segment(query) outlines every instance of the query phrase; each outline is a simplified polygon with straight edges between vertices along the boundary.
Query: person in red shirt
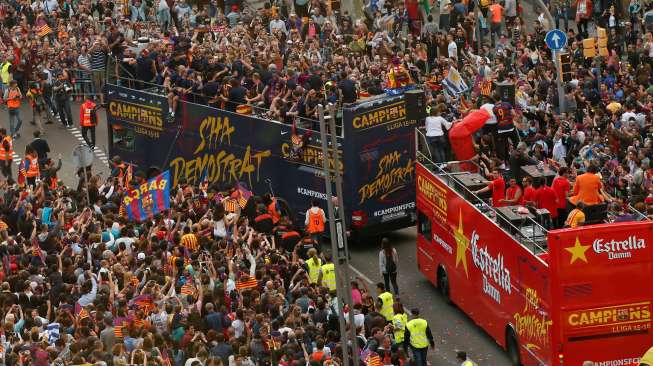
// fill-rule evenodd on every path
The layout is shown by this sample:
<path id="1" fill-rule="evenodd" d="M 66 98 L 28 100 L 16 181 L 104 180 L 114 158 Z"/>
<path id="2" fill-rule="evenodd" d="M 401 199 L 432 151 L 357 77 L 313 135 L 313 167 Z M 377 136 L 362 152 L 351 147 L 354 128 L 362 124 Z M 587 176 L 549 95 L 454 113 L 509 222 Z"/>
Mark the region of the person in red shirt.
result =
<path id="1" fill-rule="evenodd" d="M 537 187 L 535 193 L 535 201 L 537 209 L 546 209 L 549 211 L 551 220 L 553 222 L 557 222 L 558 214 L 557 207 L 558 209 L 558 201 L 557 196 L 555 191 L 545 183 L 543 179 L 539 179 L 535 182 Z"/>
<path id="2" fill-rule="evenodd" d="M 517 183 L 516 178 L 511 178 L 509 181 L 509 186 L 506 191 L 506 195 L 504 201 L 503 199 L 503 204 L 508 205 L 523 205 L 523 196 L 521 187 Z"/>
<path id="3" fill-rule="evenodd" d="M 568 178 L 569 172 L 567 167 L 561 167 L 558 172 L 558 176 L 554 179 L 552 183 L 552 187 L 556 194 L 558 202 L 557 210 L 558 212 L 558 222 L 555 223 L 557 228 L 562 228 L 564 225 L 564 221 L 567 216 L 567 200 L 568 194 L 571 190 L 571 186 Z"/>
<path id="4" fill-rule="evenodd" d="M 532 186 L 532 179 L 529 177 L 524 177 L 522 181 L 523 189 L 523 197 L 522 201 L 524 205 L 536 206 L 535 205 L 535 190 Z"/>
<path id="5" fill-rule="evenodd" d="M 475 192 L 476 195 L 489 191 L 493 192 L 492 193 L 492 205 L 495 207 L 499 207 L 504 206 L 503 201 L 505 197 L 505 182 L 503 177 L 497 168 L 494 168 L 488 178 L 492 179 L 487 186 Z"/>

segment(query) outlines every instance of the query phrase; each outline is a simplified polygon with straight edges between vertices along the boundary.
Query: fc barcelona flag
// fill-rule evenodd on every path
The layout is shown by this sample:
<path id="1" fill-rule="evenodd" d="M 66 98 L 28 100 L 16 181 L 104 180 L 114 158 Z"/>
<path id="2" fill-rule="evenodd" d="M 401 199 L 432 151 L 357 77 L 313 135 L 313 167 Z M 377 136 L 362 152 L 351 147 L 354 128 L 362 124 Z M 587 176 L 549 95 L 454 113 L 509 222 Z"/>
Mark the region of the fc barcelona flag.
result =
<path id="1" fill-rule="evenodd" d="M 165 210 L 170 207 L 170 198 L 169 194 L 170 178 L 169 170 L 149 180 L 145 183 L 138 185 L 133 189 L 129 190 L 123 199 L 123 203 L 128 219 L 139 222 Z"/>

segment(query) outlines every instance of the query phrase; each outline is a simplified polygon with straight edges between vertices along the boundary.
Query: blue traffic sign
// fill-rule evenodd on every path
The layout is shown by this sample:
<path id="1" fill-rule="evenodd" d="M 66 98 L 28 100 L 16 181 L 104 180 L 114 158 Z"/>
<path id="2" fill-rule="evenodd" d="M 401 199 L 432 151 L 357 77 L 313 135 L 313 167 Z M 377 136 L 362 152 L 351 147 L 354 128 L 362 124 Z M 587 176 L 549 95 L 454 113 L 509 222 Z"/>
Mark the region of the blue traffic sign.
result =
<path id="1" fill-rule="evenodd" d="M 562 31 L 558 29 L 554 29 L 546 33 L 545 40 L 548 47 L 552 50 L 559 50 L 565 47 L 567 42 L 567 38 L 566 34 Z"/>

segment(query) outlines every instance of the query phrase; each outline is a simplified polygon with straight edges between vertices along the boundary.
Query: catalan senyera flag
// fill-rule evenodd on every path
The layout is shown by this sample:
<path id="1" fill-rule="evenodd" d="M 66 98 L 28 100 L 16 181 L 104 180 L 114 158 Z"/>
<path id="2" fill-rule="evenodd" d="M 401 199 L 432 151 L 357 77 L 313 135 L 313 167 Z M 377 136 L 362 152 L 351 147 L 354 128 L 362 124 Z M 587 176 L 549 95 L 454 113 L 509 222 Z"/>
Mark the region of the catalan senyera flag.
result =
<path id="1" fill-rule="evenodd" d="M 182 285 L 180 292 L 181 294 L 186 296 L 191 295 L 191 296 L 195 294 L 195 287 L 191 284 L 185 283 L 187 284 Z"/>
<path id="2" fill-rule="evenodd" d="M 481 82 L 480 89 L 480 94 L 484 96 L 488 96 L 491 94 L 492 90 L 493 84 L 491 80 L 484 80 Z"/>
<path id="3" fill-rule="evenodd" d="M 366 361 L 367 366 L 383 366 L 382 360 L 381 359 L 377 354 L 371 353 L 370 353 L 367 358 Z"/>
<path id="4" fill-rule="evenodd" d="M 125 177 L 125 187 L 130 187 L 130 184 L 133 178 L 133 169 L 132 164 L 129 164 L 126 170 Z"/>
<path id="5" fill-rule="evenodd" d="M 79 320 L 86 319 L 84 318 L 89 318 L 90 316 L 89 312 L 84 308 L 82 308 L 77 316 Z"/>
<path id="6" fill-rule="evenodd" d="M 43 24 L 37 27 L 36 32 L 36 34 L 40 37 L 44 37 L 52 33 L 53 33 L 53 31 L 51 27 L 46 23 Z"/>
<path id="7" fill-rule="evenodd" d="M 240 291 L 241 290 L 249 289 L 251 288 L 255 288 L 259 285 L 256 279 L 252 277 L 248 276 L 244 277 L 237 281 L 236 285 L 236 289 Z"/>

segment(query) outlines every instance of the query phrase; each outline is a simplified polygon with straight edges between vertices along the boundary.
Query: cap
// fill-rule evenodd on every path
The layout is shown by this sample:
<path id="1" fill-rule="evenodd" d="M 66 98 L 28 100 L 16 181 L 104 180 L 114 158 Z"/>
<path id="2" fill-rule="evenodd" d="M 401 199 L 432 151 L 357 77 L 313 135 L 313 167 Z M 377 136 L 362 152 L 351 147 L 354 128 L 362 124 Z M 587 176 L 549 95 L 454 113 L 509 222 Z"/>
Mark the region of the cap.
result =
<path id="1" fill-rule="evenodd" d="M 137 259 L 140 260 L 145 260 L 146 257 L 144 253 L 142 252 L 141 252 L 137 255 Z"/>

